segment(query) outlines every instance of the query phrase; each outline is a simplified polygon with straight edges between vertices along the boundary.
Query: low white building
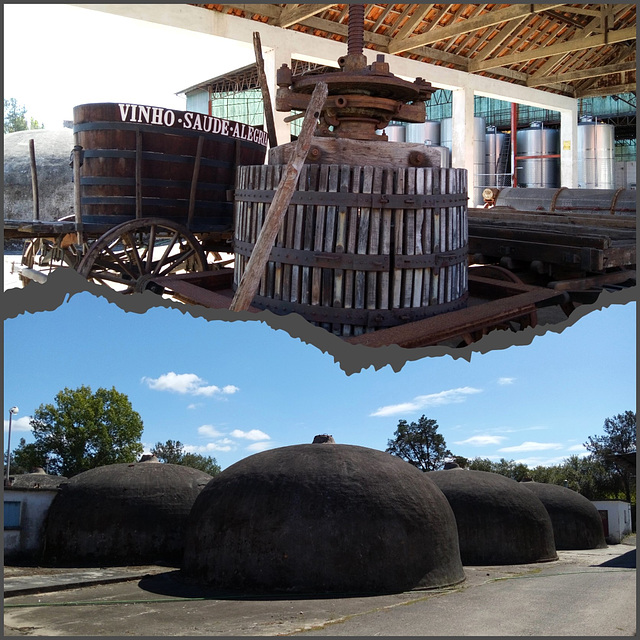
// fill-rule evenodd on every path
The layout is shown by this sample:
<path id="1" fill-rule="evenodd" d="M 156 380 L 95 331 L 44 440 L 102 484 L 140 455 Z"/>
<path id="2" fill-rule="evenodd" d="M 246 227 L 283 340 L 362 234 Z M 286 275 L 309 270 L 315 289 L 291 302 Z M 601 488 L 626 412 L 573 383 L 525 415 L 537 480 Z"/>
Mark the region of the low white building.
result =
<path id="1" fill-rule="evenodd" d="M 601 501 L 592 501 L 596 507 L 602 518 L 606 541 L 610 544 L 619 544 L 624 537 L 632 532 L 631 505 L 626 502 L 615 500 L 605 500 Z"/>
<path id="2" fill-rule="evenodd" d="M 37 472 L 15 476 L 11 485 L 4 487 L 4 562 L 38 562 L 42 546 L 45 520 L 52 501 L 57 494 L 59 485 L 67 479 L 65 477 L 48 475 L 41 470 Z"/>

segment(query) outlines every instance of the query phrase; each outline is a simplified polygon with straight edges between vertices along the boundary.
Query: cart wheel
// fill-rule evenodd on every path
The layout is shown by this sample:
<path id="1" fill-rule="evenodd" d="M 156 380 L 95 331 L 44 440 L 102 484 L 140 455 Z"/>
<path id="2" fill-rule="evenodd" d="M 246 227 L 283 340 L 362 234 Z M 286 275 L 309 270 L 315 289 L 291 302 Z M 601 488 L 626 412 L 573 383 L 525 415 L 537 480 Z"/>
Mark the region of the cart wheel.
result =
<path id="1" fill-rule="evenodd" d="M 161 294 L 164 287 L 150 280 L 160 277 L 181 272 L 198 272 L 207 270 L 206 256 L 194 235 L 185 227 L 173 222 L 157 218 L 143 218 L 125 222 L 113 228 L 92 244 L 79 265 L 78 271 L 83 277 L 101 284 L 105 284 L 123 293 L 131 293 L 149 290 Z"/>
<path id="2" fill-rule="evenodd" d="M 67 267 L 76 268 L 81 260 L 72 241 L 76 239 L 74 234 L 68 234 L 57 238 L 33 238 L 25 241 L 22 254 L 21 265 L 30 269 L 41 267 L 41 271 L 48 273 L 59 267 Z M 23 287 L 30 283 L 31 279 L 21 274 L 19 277 Z M 72 236 L 72 240 L 68 240 Z"/>

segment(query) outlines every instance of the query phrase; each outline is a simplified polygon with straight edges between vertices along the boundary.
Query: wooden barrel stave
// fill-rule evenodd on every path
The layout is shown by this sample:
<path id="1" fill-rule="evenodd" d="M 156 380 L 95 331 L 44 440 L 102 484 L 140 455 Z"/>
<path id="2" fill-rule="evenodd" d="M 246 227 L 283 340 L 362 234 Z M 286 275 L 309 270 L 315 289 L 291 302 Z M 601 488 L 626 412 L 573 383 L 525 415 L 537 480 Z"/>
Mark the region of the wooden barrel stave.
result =
<path id="1" fill-rule="evenodd" d="M 466 189 L 465 170 L 411 167 L 392 170 L 367 166 L 331 165 L 305 165 L 301 173 L 298 189 L 290 205 L 277 238 L 254 304 L 278 313 L 296 312 L 338 335 L 355 335 L 464 306 L 466 302 Z M 251 249 L 257 239 L 268 203 L 254 195 L 277 186 L 276 169 L 283 165 L 266 165 L 258 179 L 248 166 L 239 170 L 237 189 L 253 196 L 236 195 L 236 262 L 235 287 L 239 283 Z M 430 196 L 422 206 L 386 206 L 376 199 L 377 206 L 355 206 L 342 196 L 361 193 L 403 196 Z M 440 193 L 458 195 L 451 206 L 432 199 Z M 305 192 L 314 192 L 319 196 L 310 204 L 302 198 Z M 247 217 L 256 222 L 247 225 Z"/>

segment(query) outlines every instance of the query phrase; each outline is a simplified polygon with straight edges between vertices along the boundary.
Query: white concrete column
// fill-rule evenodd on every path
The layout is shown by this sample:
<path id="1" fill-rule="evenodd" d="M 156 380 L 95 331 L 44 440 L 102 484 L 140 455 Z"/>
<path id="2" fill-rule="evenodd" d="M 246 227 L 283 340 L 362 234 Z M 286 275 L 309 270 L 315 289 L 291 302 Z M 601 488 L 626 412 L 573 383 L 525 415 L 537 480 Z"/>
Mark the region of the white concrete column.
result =
<path id="1" fill-rule="evenodd" d="M 286 144 L 291 141 L 290 127 L 290 123 L 285 122 L 284 118 L 288 116 L 289 112 L 279 112 L 275 110 L 275 100 L 277 88 L 276 77 L 277 70 L 284 64 L 291 67 L 291 60 L 292 54 L 290 49 L 281 45 L 267 48 L 264 42 L 262 42 L 265 70 L 271 98 L 278 145 Z"/>
<path id="2" fill-rule="evenodd" d="M 568 188 L 578 188 L 578 160 L 577 137 L 577 100 L 574 107 L 575 108 L 566 110 L 564 109 L 560 110 L 561 119 L 560 134 L 560 162 L 561 186 Z"/>
<path id="3" fill-rule="evenodd" d="M 457 168 L 466 168 L 468 173 L 468 186 L 469 206 L 474 206 L 473 197 L 473 191 L 475 186 L 474 165 L 474 95 L 472 89 L 462 87 L 452 91 L 452 149 L 451 166 Z"/>

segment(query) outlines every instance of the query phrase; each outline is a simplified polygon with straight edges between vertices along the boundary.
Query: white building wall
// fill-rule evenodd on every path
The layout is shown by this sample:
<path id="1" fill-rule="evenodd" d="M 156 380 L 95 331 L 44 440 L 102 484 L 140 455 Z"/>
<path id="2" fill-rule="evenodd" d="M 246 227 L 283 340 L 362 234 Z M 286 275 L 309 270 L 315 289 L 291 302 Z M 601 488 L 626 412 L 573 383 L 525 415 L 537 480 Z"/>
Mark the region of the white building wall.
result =
<path id="1" fill-rule="evenodd" d="M 619 544 L 624 537 L 632 532 L 631 507 L 629 503 L 621 501 L 607 501 L 592 501 L 599 511 L 607 511 L 608 517 L 608 526 L 609 534 L 606 541 L 613 544 Z"/>
<path id="2" fill-rule="evenodd" d="M 4 530 L 4 548 L 5 558 L 9 559 L 13 556 L 27 556 L 37 554 L 41 547 L 44 530 L 44 524 L 50 505 L 57 493 L 57 489 L 19 489 L 5 488 L 4 495 L 4 502 L 21 502 L 21 520 L 19 529 Z"/>

